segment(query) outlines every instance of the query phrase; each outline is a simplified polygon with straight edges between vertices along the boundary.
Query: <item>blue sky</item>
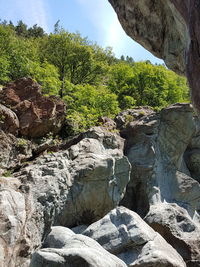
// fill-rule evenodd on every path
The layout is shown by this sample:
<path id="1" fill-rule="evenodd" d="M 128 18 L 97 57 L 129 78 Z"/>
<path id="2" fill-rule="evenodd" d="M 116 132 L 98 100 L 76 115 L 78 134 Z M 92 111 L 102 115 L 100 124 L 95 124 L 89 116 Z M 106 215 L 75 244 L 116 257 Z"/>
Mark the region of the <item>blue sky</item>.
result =
<path id="1" fill-rule="evenodd" d="M 135 61 L 148 59 L 155 63 L 160 63 L 164 62 L 156 58 L 126 35 L 121 26 L 114 11 L 108 1 L 109 0 L 0 0 L 0 19 L 12 20 L 15 24 L 21 18 L 27 25 L 31 26 L 36 23 L 44 28 L 46 32 L 52 31 L 53 27 L 57 20 L 60 20 L 60 25 L 70 32 L 74 32 L 76 31 L 80 32 L 83 37 L 87 36 L 89 40 L 96 42 L 103 47 L 109 46 L 113 47 L 113 51 L 116 56 L 119 57 L 123 54 L 124 55 L 132 56 Z"/>

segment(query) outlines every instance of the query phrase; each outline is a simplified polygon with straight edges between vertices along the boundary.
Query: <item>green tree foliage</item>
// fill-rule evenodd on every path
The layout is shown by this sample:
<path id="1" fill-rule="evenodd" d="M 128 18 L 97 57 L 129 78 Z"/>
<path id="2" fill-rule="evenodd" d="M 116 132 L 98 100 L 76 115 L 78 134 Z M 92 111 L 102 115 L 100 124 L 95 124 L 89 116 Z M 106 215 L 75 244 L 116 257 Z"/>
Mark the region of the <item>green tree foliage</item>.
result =
<path id="1" fill-rule="evenodd" d="M 110 90 L 118 95 L 118 100 L 120 104 L 121 109 L 128 108 L 129 104 L 127 101 L 127 96 L 131 97 L 129 100 L 131 105 L 138 105 L 136 106 L 148 105 L 154 107 L 163 107 L 167 105 L 172 103 L 179 102 L 188 101 L 188 88 L 186 83 L 186 79 L 177 75 L 173 72 L 166 69 L 164 66 L 160 65 L 155 66 L 148 62 L 138 62 L 131 65 L 124 62 L 119 62 L 111 67 L 109 80 L 108 81 L 108 87 Z"/>
<path id="2" fill-rule="evenodd" d="M 42 90 L 43 94 L 48 95 L 54 95 L 59 96 L 59 90 L 61 82 L 59 78 L 59 74 L 57 69 L 54 65 L 50 64 L 47 62 L 46 61 L 40 64 L 39 62 L 34 62 L 30 61 L 28 65 L 28 70 L 29 76 L 30 76 L 35 80 L 42 86 Z"/>
<path id="3" fill-rule="evenodd" d="M 15 28 L 15 31 L 18 36 L 25 37 L 27 36 L 28 28 L 27 30 L 27 25 L 25 23 L 24 24 L 22 20 L 20 20 Z"/>
<path id="4" fill-rule="evenodd" d="M 68 108 L 67 114 L 67 118 L 74 127 L 73 127 L 76 132 L 82 131 L 83 129 L 88 128 L 96 124 L 100 116 L 107 116 L 112 118 L 116 114 L 120 111 L 118 104 L 117 96 L 109 91 L 106 87 L 102 86 L 92 86 L 87 84 L 85 85 L 78 85 L 68 84 L 68 88 L 71 87 L 68 91 L 69 92 L 64 98 L 67 104 Z"/>
<path id="5" fill-rule="evenodd" d="M 4 84 L 10 80 L 9 78 L 10 64 L 8 57 L 5 55 L 0 55 L 0 84 Z"/>
<path id="6" fill-rule="evenodd" d="M 70 33 L 66 31 L 59 25 L 59 20 L 54 27 L 54 33 L 46 34 L 43 29 L 36 24 L 29 28 L 23 21 L 19 21 L 16 26 L 12 22 L 0 21 L 0 84 L 3 85 L 7 82 L 25 76 L 29 76 L 41 84 L 44 95 L 59 95 L 67 104 L 67 118 L 74 127 L 76 133 L 95 124 L 100 116 L 106 116 L 113 117 L 122 109 L 134 108 L 135 106 L 148 105 L 158 109 L 172 103 L 187 101 L 189 100 L 188 89 L 185 78 L 177 75 L 173 72 L 161 65 L 152 65 L 150 61 L 142 62 L 134 62 L 133 58 L 128 56 L 122 56 L 118 60 L 114 55 L 110 47 L 104 49 L 82 37 L 79 33 Z"/>
<path id="7" fill-rule="evenodd" d="M 57 67 L 59 71 L 60 79 L 62 83 L 60 90 L 60 95 L 62 98 L 66 79 L 74 84 L 92 84 L 96 85 L 106 72 L 107 70 L 107 62 L 111 57 L 108 50 L 105 51 L 96 45 L 91 45 L 86 38 L 82 38 L 77 32 L 76 34 L 67 32 L 62 29 L 58 30 L 56 25 L 56 34 L 50 34 L 47 38 L 42 40 L 41 45 L 42 56 L 40 57 L 47 59 L 49 62 Z"/>

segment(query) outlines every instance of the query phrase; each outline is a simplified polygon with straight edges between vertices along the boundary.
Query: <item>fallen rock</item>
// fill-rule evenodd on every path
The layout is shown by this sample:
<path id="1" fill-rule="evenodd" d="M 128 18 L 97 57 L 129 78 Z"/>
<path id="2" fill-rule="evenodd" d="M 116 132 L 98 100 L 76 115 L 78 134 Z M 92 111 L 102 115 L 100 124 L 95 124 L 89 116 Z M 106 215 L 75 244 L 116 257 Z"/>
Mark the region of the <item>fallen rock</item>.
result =
<path id="1" fill-rule="evenodd" d="M 42 96 L 40 86 L 30 78 L 22 78 L 10 83 L 0 91 L 0 100 L 5 106 L 9 106 L 17 115 L 19 119 L 19 130 L 22 135 L 32 138 L 42 137 L 49 133 L 56 134 L 59 132 L 64 122 L 65 116 L 65 105 L 63 101 L 56 97 L 52 96 L 48 97 Z"/>
<path id="2" fill-rule="evenodd" d="M 100 267 L 104 266 L 109 267 L 123 267 L 127 266 L 125 263 L 115 256 L 111 254 L 104 249 L 95 241 L 88 237 L 74 233 L 68 229 L 60 227 L 52 227 L 52 231 L 47 238 L 46 246 L 48 246 L 48 248 L 41 249 L 33 254 L 33 257 L 31 262 L 30 267 L 42 267 L 49 266 L 54 267 L 59 266 L 94 267 Z"/>
<path id="3" fill-rule="evenodd" d="M 102 247 L 122 260 L 129 266 L 149 266 L 154 267 L 175 266 L 179 267 L 186 266 L 183 260 L 177 252 L 156 232 L 150 227 L 135 213 L 123 207 L 117 207 L 101 219 L 88 227 L 82 234 L 90 237 L 98 242 Z"/>

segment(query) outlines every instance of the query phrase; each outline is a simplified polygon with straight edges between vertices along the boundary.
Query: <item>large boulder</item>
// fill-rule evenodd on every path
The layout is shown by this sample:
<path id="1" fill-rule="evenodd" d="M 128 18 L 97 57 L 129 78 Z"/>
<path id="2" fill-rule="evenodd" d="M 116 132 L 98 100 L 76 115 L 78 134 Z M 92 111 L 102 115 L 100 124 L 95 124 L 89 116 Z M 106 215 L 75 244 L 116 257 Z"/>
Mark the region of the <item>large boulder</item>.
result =
<path id="1" fill-rule="evenodd" d="M 200 6 L 199 1 L 193 0 L 157 0 L 153 1 L 143 0 L 109 0 L 109 1 L 115 10 L 122 25 L 122 26 L 127 34 L 142 45 L 156 56 L 163 59 L 168 67 L 177 72 L 182 74 L 186 73 L 192 90 L 192 96 L 196 108 L 200 111 L 200 93 L 199 89 L 200 77 L 199 73 L 200 65 L 199 57 L 200 37 L 199 29 L 200 27 Z"/>
<path id="2" fill-rule="evenodd" d="M 30 78 L 21 78 L 9 84 L 1 90 L 0 95 L 0 101 L 6 106 L 10 108 L 17 114 L 19 121 L 19 130 L 22 135 L 34 138 L 41 137 L 51 132 L 53 134 L 57 134 L 60 130 L 63 124 L 65 117 L 65 105 L 63 101 L 56 97 L 52 96 L 48 97 L 42 96 L 40 86 Z"/>
<path id="3" fill-rule="evenodd" d="M 18 240 L 14 237 L 19 231 L 15 234 L 15 228 L 10 234 L 13 243 L 12 247 L 16 246 L 19 250 L 12 254 L 12 261 L 15 262 L 19 261 L 19 255 L 26 258 L 39 246 L 49 232 L 52 225 L 59 225 L 71 227 L 81 224 L 89 224 L 99 219 L 112 209 L 118 205 L 119 201 L 123 198 L 130 175 L 130 165 L 127 159 L 123 154 L 123 147 L 124 141 L 120 136 L 115 133 L 108 132 L 99 127 L 91 129 L 77 138 L 77 143 L 66 149 L 56 152 L 51 151 L 38 157 L 26 167 L 22 167 L 13 174 L 18 182 L 17 186 L 12 194 L 17 196 L 21 196 L 25 202 L 24 206 L 17 201 L 25 215 L 25 221 L 22 222 L 23 229 L 20 233 L 20 237 L 23 241 L 22 248 L 18 247 Z M 7 206 L 15 207 L 12 202 L 15 197 L 3 198 Z M 8 187 L 2 184 L 1 189 L 6 195 L 10 195 Z M 14 208 L 11 220 L 20 222 Z M 11 243 L 7 242 L 0 250 L 6 252 Z M 8 219 L 3 213 L 0 219 L 2 225 Z M 9 261 L 10 257 L 9 254 L 6 260 Z M 9 264 L 10 267 L 16 266 L 13 264 Z"/>
<path id="4" fill-rule="evenodd" d="M 100 267 L 104 266 L 109 267 L 126 267 L 127 265 L 117 257 L 108 252 L 95 241 L 88 237 L 79 234 L 75 234 L 67 228 L 61 227 L 52 227 L 52 230 L 48 236 L 45 245 L 47 248 L 40 249 L 40 250 L 33 254 L 33 257 L 31 262 L 30 267 L 45 267 L 47 266 L 52 267 L 67 266 L 86 267 Z"/>
<path id="5" fill-rule="evenodd" d="M 135 213 L 123 207 L 118 207 L 110 212 L 97 222 L 94 223 L 81 233 L 90 237 L 98 242 L 101 246 L 121 259 L 129 266 L 135 266 L 168 267 L 172 266 L 177 267 L 186 266 L 182 258 L 167 242 Z"/>
<path id="6" fill-rule="evenodd" d="M 163 204 L 159 204 L 151 206 L 149 212 L 145 218 L 145 220 L 153 229 L 159 233 L 165 238 L 167 242 L 171 244 L 176 250 L 184 259 L 188 267 L 195 267 L 200 266 L 200 225 L 193 220 L 192 220 L 186 210 L 175 204 L 161 203 Z"/>
<path id="7" fill-rule="evenodd" d="M 193 108 L 188 104 L 176 104 L 164 109 L 160 113 L 142 117 L 138 120 L 134 120 L 121 130 L 122 137 L 126 138 L 125 153 L 129 160 L 132 166 L 131 179 L 127 187 L 125 196 L 121 204 L 138 213 L 143 217 L 150 213 L 152 226 L 154 217 L 158 226 L 158 217 L 162 218 L 163 210 L 162 204 L 166 202 L 171 203 L 175 203 L 177 207 L 184 210 L 182 217 L 189 216 L 191 221 L 187 221 L 193 229 L 193 224 L 199 225 L 200 211 L 200 183 L 193 178 L 185 162 L 185 155 L 193 139 L 198 133 L 198 123 L 197 119 L 193 117 Z M 199 239 L 196 233 L 197 231 L 193 233 L 193 239 L 189 246 L 189 251 L 195 251 L 199 244 Z M 189 265 L 196 258 L 196 254 L 191 252 L 191 258 L 180 250 L 180 254 Z M 171 212 L 165 212 L 166 217 L 170 217 L 166 221 L 172 224 L 170 216 L 176 218 L 175 209 L 171 209 Z M 182 234 L 181 238 L 187 245 L 188 241 L 187 235 Z M 171 237 L 166 240 L 173 246 L 177 247 L 174 243 Z M 156 209 L 156 213 L 151 212 L 153 207 L 158 205 L 162 208 Z M 183 232 L 188 230 L 183 228 Z M 176 235 L 171 231 L 172 235 Z"/>

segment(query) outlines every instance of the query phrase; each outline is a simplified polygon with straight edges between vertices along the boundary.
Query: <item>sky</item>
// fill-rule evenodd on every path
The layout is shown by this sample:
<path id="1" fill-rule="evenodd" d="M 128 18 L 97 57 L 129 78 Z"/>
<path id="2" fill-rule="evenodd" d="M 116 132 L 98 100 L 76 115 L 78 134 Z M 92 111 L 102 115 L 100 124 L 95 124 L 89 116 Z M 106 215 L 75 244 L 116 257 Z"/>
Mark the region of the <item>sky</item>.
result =
<path id="1" fill-rule="evenodd" d="M 95 42 L 104 48 L 108 46 L 113 48 L 114 55 L 119 58 L 121 55 L 130 56 L 136 61 L 145 60 L 149 60 L 153 63 L 163 63 L 163 61 L 155 57 L 141 46 L 127 36 L 121 26 L 113 9 L 107 0 L 0 0 L 0 18 L 3 20 L 11 20 L 15 25 L 19 20 L 23 20 L 29 27 L 35 24 L 42 26 L 47 33 L 53 31 L 54 25 L 60 19 L 60 25 L 70 32 L 77 32 L 81 33 L 82 37 L 88 37 L 88 40 Z"/>

